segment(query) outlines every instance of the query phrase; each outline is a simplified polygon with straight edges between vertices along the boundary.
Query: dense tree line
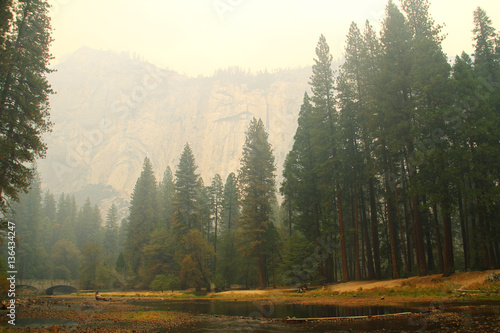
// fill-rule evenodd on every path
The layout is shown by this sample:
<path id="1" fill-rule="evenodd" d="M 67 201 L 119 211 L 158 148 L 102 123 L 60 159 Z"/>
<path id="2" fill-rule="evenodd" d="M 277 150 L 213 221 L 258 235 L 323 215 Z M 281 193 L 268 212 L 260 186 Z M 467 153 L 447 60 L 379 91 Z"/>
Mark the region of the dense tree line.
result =
<path id="1" fill-rule="evenodd" d="M 0 213 L 5 214 L 8 207 L 8 200 L 18 200 L 19 193 L 28 189 L 33 175 L 33 170 L 32 166 L 36 159 L 44 156 L 47 148 L 42 139 L 42 134 L 50 130 L 48 97 L 53 92 L 45 76 L 51 71 L 47 66 L 51 58 L 49 47 L 52 42 L 50 20 L 48 16 L 48 5 L 46 1 L 38 0 L 8 0 L 0 2 Z"/>
<path id="2" fill-rule="evenodd" d="M 114 204 L 109 208 L 106 217 L 102 218 L 99 208 L 88 199 L 80 208 L 73 197 L 62 194 L 57 202 L 49 190 L 43 194 L 38 176 L 34 179 L 28 192 L 21 194 L 19 202 L 13 202 L 6 218 L 16 223 L 19 242 L 17 256 L 19 264 L 18 275 L 19 279 L 79 279 L 81 289 L 110 288 L 150 288 L 162 290 L 194 287 L 198 289 L 222 289 L 236 283 L 249 287 L 267 286 L 275 266 L 277 232 L 274 223 L 277 204 L 275 196 L 275 167 L 273 153 L 262 121 L 254 119 L 249 125 L 240 171 L 228 175 L 224 184 L 220 175 L 215 175 L 209 186 L 205 186 L 203 180 L 196 172 L 195 158 L 189 144 L 185 145 L 175 174 L 168 167 L 161 182 L 157 182 L 151 162 L 147 157 L 132 194 L 128 216 L 119 223 L 118 210 Z"/>
<path id="3" fill-rule="evenodd" d="M 464 53 L 450 65 L 441 47 L 442 37 L 440 30 L 429 15 L 429 3 L 424 0 L 402 0 L 400 9 L 390 0 L 379 37 L 367 21 L 363 33 L 354 22 L 350 26 L 345 49 L 345 61 L 335 77 L 331 67 L 331 56 L 325 39 L 322 35 L 318 43 L 311 81 L 311 95 L 306 94 L 301 108 L 293 147 L 286 159 L 281 190 L 285 198 L 284 209 L 290 232 L 295 229 L 319 252 L 311 275 L 326 282 L 422 275 L 430 272 L 451 274 L 457 270 L 500 268 L 499 237 L 499 200 L 500 84 L 500 46 L 498 36 L 485 12 L 479 7 L 474 13 L 474 31 L 475 51 L 472 57 Z"/>
<path id="4" fill-rule="evenodd" d="M 153 173 L 153 167 L 149 159 L 145 159 L 142 173 L 135 186 L 131 202 L 127 238 L 125 242 L 124 255 L 128 274 L 135 286 L 157 289 L 192 288 L 221 289 L 237 283 L 247 286 L 257 286 L 264 287 L 269 283 L 272 252 L 270 244 L 275 228 L 273 223 L 276 204 L 275 191 L 275 165 L 271 147 L 262 121 L 254 119 L 249 126 L 238 177 L 234 172 L 228 175 L 224 184 L 221 176 L 217 173 L 207 187 L 196 172 L 197 168 L 194 156 L 189 144 L 185 145 L 174 176 L 170 168 L 165 171 L 162 181 L 158 184 Z"/>
<path id="5" fill-rule="evenodd" d="M 57 202 L 50 192 L 42 193 L 39 180 L 35 178 L 28 193 L 22 195 L 7 217 L 17 223 L 19 237 L 19 278 L 79 279 L 83 289 L 113 287 L 146 288 L 165 290 L 182 288 L 221 289 L 234 285 L 263 288 L 269 285 L 390 278 L 436 273 L 451 274 L 457 270 L 500 268 L 499 238 L 500 92 L 500 44 L 498 35 L 484 10 L 477 8 L 474 13 L 474 55 L 462 54 L 450 62 L 442 49 L 441 27 L 431 19 L 427 0 L 402 0 L 399 7 L 389 0 L 380 33 L 367 22 L 362 30 L 353 22 L 349 28 L 345 50 L 345 62 L 336 73 L 332 67 L 332 56 L 324 36 L 319 37 L 310 82 L 310 92 L 305 92 L 292 148 L 286 158 L 280 190 L 283 199 L 279 207 L 276 197 L 276 167 L 272 148 L 262 121 L 254 118 L 249 124 L 239 170 L 226 176 L 215 175 L 207 185 L 197 172 L 195 157 L 189 145 L 185 145 L 174 173 L 168 166 L 159 182 L 147 157 L 132 193 L 128 216 L 119 224 L 117 207 L 111 206 L 104 219 L 97 207 L 88 200 L 79 208 L 73 198 L 62 194 Z"/>
<path id="6" fill-rule="evenodd" d="M 6 219 L 16 222 L 16 235 L 18 239 L 16 258 L 19 279 L 47 279 L 80 280 L 82 289 L 89 289 L 99 287 L 114 287 L 123 285 L 122 278 L 115 271 L 119 250 L 124 240 L 124 227 L 120 225 L 118 210 L 113 203 L 104 219 L 101 215 L 100 209 L 88 199 L 79 208 L 74 197 L 63 194 L 56 200 L 50 191 L 42 192 L 39 178 L 35 177 L 27 193 L 21 193 L 19 202 L 12 202 Z"/>
<path id="7" fill-rule="evenodd" d="M 49 47 L 52 41 L 50 19 L 48 13 L 49 4 L 45 0 L 6 0 L 0 2 L 0 233 L 3 237 L 0 241 L 2 245 L 7 229 L 7 221 L 6 216 L 9 212 L 9 203 L 18 200 L 22 194 L 28 191 L 35 174 L 33 166 L 37 158 L 44 158 L 47 147 L 42 138 L 43 134 L 50 131 L 51 125 L 49 118 L 49 95 L 53 93 L 46 76 L 51 71 L 48 66 L 51 58 Z M 23 257 L 30 260 L 23 264 L 23 268 L 38 267 L 42 272 L 45 268 L 32 256 L 39 248 L 35 246 L 25 250 Z M 0 274 L 2 276 L 1 289 L 7 284 L 4 274 L 6 266 L 2 260 Z M 28 210 L 23 213 L 38 220 L 38 212 Z M 37 231 L 24 228 L 31 237 L 37 237 Z"/>

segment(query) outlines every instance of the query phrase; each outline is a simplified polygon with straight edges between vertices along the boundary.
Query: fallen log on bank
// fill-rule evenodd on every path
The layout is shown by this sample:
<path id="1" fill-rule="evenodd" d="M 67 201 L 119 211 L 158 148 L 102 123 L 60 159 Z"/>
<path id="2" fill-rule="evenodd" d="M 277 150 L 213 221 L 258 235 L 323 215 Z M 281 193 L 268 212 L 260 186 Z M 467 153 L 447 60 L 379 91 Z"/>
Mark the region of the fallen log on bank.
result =
<path id="1" fill-rule="evenodd" d="M 284 318 L 285 321 L 296 321 L 300 322 L 309 321 L 317 321 L 340 320 L 344 320 L 349 319 L 347 320 L 369 319 L 374 318 L 391 317 L 396 316 L 411 315 L 415 313 L 409 312 L 402 312 L 400 313 L 389 314 L 379 315 L 373 315 L 355 316 L 333 317 L 310 318 Z"/>

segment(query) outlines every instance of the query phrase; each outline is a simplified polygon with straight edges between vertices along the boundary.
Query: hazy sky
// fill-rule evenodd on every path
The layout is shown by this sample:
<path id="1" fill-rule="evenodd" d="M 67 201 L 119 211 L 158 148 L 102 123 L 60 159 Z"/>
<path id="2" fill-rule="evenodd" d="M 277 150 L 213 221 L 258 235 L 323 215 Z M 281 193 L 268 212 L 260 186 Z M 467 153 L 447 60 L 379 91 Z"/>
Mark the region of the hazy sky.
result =
<path id="1" fill-rule="evenodd" d="M 324 34 L 335 60 L 342 57 L 345 39 L 350 24 L 353 20 L 362 28 L 367 18 L 378 31 L 388 0 L 195 0 L 48 0 L 52 5 L 52 25 L 54 29 L 52 50 L 56 63 L 63 56 L 85 45 L 97 49 L 135 53 L 157 66 L 170 69 L 193 76 L 212 74 L 216 69 L 231 66 L 239 66 L 245 69 L 262 70 L 312 65 L 315 47 L 320 34 Z M 480 5 L 488 14 L 496 28 L 500 30 L 500 0 L 433 0 L 431 4 L 430 12 L 436 23 L 445 24 L 443 32 L 448 35 L 442 47 L 449 56 L 472 51 L 473 10 Z"/>

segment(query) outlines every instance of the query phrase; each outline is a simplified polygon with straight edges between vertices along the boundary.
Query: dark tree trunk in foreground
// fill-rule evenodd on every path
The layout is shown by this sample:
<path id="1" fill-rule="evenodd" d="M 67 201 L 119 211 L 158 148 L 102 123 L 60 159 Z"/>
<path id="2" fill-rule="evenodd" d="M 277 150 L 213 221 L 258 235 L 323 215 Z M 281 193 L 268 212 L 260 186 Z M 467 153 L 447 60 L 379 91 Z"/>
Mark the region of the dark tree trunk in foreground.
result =
<path id="1" fill-rule="evenodd" d="M 444 240 L 444 266 L 443 273 L 444 277 L 449 276 L 455 272 L 454 263 L 453 249 L 452 236 L 452 226 L 451 215 L 448 208 L 445 206 L 442 212 L 443 218 Z"/>
<path id="2" fill-rule="evenodd" d="M 377 214 L 375 192 L 374 179 L 370 177 L 369 182 L 369 186 L 370 208 L 370 214 L 371 230 L 373 246 L 373 251 L 375 274 L 375 278 L 380 280 L 381 276 L 381 270 L 379 248 L 378 223 Z"/>
<path id="3" fill-rule="evenodd" d="M 340 187 L 337 183 L 337 202 L 338 206 L 339 226 L 340 238 L 341 246 L 342 266 L 343 278 L 343 282 L 347 282 L 349 281 L 348 272 L 347 257 L 346 252 L 346 247 L 344 227 L 343 217 L 342 210 L 342 205 Z"/>

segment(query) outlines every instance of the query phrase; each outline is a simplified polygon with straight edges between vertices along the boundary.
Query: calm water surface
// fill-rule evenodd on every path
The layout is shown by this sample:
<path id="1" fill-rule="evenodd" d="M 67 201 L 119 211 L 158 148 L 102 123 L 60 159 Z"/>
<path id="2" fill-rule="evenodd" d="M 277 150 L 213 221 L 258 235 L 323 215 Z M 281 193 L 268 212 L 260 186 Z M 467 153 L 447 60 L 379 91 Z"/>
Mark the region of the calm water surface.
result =
<path id="1" fill-rule="evenodd" d="M 164 311 L 168 310 L 196 314 L 257 318 L 283 318 L 290 317 L 303 318 L 326 317 L 354 316 L 369 315 L 377 315 L 404 312 L 409 310 L 406 308 L 381 306 L 370 306 L 356 307 L 329 305 L 295 304 L 289 304 L 278 301 L 274 302 L 270 301 L 228 301 L 206 300 L 192 300 L 176 301 L 170 300 L 166 301 L 149 302 L 148 306 L 155 310 Z"/>
<path id="2" fill-rule="evenodd" d="M 176 328 L 176 332 L 184 333 L 191 332 L 312 332 L 330 332 L 322 327 L 316 327 L 311 323 L 287 323 L 272 319 L 280 319 L 288 317 L 305 318 L 375 315 L 403 312 L 409 311 L 405 308 L 380 306 L 358 307 L 352 307 L 329 305 L 317 305 L 289 304 L 278 301 L 229 301 L 207 300 L 193 300 L 177 301 L 170 300 L 153 302 L 146 304 L 154 310 L 165 311 L 169 310 L 201 315 L 195 323 Z"/>

